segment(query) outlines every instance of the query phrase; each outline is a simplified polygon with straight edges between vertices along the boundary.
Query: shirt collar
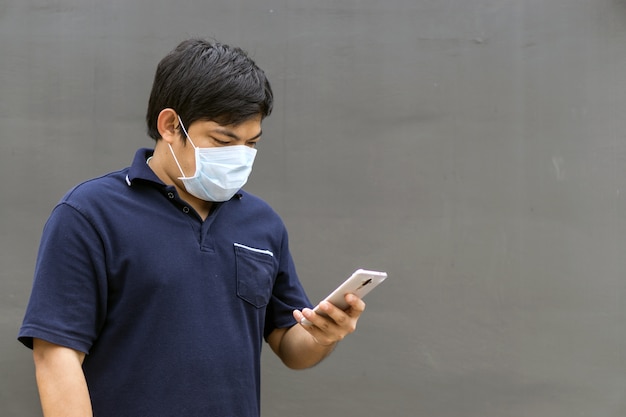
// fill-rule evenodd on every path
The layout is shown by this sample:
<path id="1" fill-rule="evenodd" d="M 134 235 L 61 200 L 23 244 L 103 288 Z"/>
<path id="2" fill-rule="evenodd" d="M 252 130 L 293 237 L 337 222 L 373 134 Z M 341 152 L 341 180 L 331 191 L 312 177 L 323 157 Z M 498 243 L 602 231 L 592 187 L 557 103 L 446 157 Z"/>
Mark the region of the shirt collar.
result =
<path id="1" fill-rule="evenodd" d="M 135 181 L 145 181 L 164 188 L 169 186 L 162 182 L 147 163 L 148 159 L 153 156 L 154 150 L 147 148 L 140 148 L 135 155 L 132 164 L 129 168 L 126 178 L 126 182 L 128 186 L 132 186 Z M 245 192 L 243 190 L 239 190 L 233 198 L 240 200 L 244 197 Z M 216 208 L 224 203 L 218 202 L 214 202 Z"/>
<path id="2" fill-rule="evenodd" d="M 130 186 L 137 180 L 146 181 L 154 183 L 165 187 L 165 185 L 152 170 L 147 163 L 147 159 L 153 155 L 154 149 L 143 148 L 136 151 L 132 164 L 129 169 L 126 179 L 127 184 Z"/>

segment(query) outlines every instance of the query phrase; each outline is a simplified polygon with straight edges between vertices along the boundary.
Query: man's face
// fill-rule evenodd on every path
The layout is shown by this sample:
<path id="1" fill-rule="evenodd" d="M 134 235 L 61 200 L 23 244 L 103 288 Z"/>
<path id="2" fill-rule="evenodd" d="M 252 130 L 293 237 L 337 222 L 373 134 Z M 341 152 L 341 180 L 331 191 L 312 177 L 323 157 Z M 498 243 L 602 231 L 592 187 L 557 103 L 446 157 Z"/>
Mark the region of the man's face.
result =
<path id="1" fill-rule="evenodd" d="M 193 122 L 190 126 L 186 126 L 189 137 L 195 146 L 201 148 L 207 148 L 240 145 L 248 146 L 254 148 L 261 137 L 262 132 L 261 127 L 261 117 L 259 116 L 235 125 L 222 126 L 216 122 L 200 120 Z M 194 148 L 188 139 L 183 143 L 184 131 L 179 126 L 180 134 L 180 140 L 177 144 L 173 146 L 182 169 L 186 176 L 192 176 L 195 172 L 195 153 Z"/>

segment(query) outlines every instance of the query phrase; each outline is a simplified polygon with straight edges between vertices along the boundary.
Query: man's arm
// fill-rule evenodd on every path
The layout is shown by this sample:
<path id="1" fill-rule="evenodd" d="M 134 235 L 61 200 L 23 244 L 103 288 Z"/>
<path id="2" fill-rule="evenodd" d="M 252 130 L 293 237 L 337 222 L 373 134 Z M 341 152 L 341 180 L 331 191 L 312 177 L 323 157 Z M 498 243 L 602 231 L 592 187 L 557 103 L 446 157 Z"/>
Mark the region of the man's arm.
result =
<path id="1" fill-rule="evenodd" d="M 93 414 L 88 390 L 82 367 L 85 354 L 81 352 L 44 341 L 40 339 L 33 339 L 33 353 L 35 365 L 37 383 L 44 417 L 91 417 Z"/>
<path id="2" fill-rule="evenodd" d="M 312 325 L 297 324 L 289 328 L 276 329 L 268 336 L 268 342 L 272 349 L 289 368 L 296 369 L 302 369 L 314 366 L 330 354 L 338 342 L 355 330 L 358 319 L 365 308 L 365 303 L 355 295 L 348 294 L 345 299 L 351 307 L 345 312 L 327 302 L 320 303 L 320 309 L 329 317 L 318 315 L 310 309 L 299 310 L 294 311 L 294 317 L 299 323 L 304 318 L 310 321 Z"/>

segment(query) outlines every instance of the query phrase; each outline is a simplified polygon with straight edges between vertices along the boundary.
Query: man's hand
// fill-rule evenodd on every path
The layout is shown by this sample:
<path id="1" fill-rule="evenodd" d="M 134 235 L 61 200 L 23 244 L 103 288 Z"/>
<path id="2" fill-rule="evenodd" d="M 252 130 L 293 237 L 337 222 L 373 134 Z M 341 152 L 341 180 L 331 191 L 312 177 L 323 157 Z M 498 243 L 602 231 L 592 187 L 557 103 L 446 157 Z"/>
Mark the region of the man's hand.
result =
<path id="1" fill-rule="evenodd" d="M 355 331 L 358 319 L 365 309 L 365 304 L 362 299 L 352 294 L 346 294 L 345 299 L 350 307 L 344 312 L 332 304 L 326 301 L 322 301 L 319 305 L 319 310 L 327 316 L 315 313 L 312 309 L 295 310 L 293 314 L 295 319 L 312 335 L 316 342 L 324 346 L 330 346 L 340 341 L 349 334 Z M 306 318 L 310 324 L 304 324 L 302 320 Z"/>
<path id="2" fill-rule="evenodd" d="M 359 317 L 365 309 L 365 303 L 358 297 L 349 293 L 345 298 L 350 307 L 345 312 L 327 302 L 321 302 L 320 308 L 328 317 L 315 313 L 312 309 L 295 310 L 292 315 L 300 323 L 288 328 L 277 328 L 268 336 L 268 342 L 272 349 L 289 368 L 296 369 L 302 369 L 314 366 L 331 353 L 337 343 L 356 329 L 357 322 Z M 304 317 L 313 324 L 307 325 L 301 324 Z"/>

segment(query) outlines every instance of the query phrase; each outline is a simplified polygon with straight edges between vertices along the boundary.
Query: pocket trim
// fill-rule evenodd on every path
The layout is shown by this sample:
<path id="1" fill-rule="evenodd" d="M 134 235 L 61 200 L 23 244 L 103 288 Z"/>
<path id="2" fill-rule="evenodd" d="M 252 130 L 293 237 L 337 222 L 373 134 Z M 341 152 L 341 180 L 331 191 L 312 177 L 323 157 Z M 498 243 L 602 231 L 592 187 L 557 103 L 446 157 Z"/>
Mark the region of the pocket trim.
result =
<path id="1" fill-rule="evenodd" d="M 253 252 L 260 253 L 268 255 L 272 257 L 274 257 L 274 255 L 272 251 L 266 250 L 250 247 L 239 243 L 234 243 L 234 246 L 237 247 L 245 249 Z"/>

